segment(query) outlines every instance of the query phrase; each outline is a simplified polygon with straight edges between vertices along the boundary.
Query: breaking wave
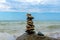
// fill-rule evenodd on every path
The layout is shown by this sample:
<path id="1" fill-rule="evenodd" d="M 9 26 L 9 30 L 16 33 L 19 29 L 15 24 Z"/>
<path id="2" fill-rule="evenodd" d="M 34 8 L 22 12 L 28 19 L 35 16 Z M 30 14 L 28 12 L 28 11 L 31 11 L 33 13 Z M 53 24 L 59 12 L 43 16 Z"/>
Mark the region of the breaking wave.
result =
<path id="1" fill-rule="evenodd" d="M 5 32 L 3 33 L 0 32 L 0 40 L 16 40 L 16 37 L 15 39 L 14 35 L 9 34 Z"/>

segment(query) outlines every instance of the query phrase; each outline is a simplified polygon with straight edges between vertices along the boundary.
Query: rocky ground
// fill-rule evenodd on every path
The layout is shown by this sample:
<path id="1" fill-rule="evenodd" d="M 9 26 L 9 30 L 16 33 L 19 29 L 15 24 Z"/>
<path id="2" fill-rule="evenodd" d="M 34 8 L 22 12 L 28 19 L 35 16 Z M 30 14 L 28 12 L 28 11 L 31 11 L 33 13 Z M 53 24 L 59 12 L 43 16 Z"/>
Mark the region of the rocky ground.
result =
<path id="1" fill-rule="evenodd" d="M 30 34 L 30 35 L 26 33 L 22 34 L 24 35 L 19 36 L 16 40 L 60 40 L 60 39 L 57 39 L 45 36 L 41 36 L 36 34 Z"/>

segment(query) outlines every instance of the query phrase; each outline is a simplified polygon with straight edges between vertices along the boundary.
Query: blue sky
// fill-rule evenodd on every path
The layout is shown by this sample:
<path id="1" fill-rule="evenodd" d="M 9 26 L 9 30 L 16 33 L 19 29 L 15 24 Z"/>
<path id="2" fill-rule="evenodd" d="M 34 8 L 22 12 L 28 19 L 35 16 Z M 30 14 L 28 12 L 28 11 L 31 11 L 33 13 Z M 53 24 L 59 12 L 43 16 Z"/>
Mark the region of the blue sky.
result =
<path id="1" fill-rule="evenodd" d="M 25 15 L 26 15 L 26 13 L 32 13 L 33 16 L 35 17 L 36 16 L 35 20 L 60 20 L 60 0 L 0 0 L 0 20 L 23 20 L 26 17 Z M 23 15 L 21 12 L 25 12 Z M 20 18 L 23 17 L 23 18 Z M 35 12 L 33 13 L 33 12 Z M 36 13 L 34 14 L 34 13 Z M 19 12 L 20 12 L 20 13 Z M 24 16 L 23 16 L 24 15 Z"/>

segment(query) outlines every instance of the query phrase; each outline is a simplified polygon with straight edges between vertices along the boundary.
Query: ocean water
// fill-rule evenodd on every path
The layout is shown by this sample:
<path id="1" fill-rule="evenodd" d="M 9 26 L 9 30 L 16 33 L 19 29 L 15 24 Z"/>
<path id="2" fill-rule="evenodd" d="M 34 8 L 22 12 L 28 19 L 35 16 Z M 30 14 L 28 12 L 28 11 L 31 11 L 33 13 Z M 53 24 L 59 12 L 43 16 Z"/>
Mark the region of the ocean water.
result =
<path id="1" fill-rule="evenodd" d="M 60 20 L 60 12 L 31 12 L 31 14 L 34 18 L 34 20 L 45 20 L 43 21 L 48 20 Z M 0 20 L 26 20 L 26 16 L 27 12 L 0 12 Z M 2 17 L 2 15 L 3 15 L 3 16 Z M 23 18 L 22 19 L 22 17 L 23 17 Z"/>
<path id="2" fill-rule="evenodd" d="M 26 21 L 13 21 L 15 22 L 11 21 L 0 21 L 0 40 L 16 40 L 16 38 L 24 33 L 25 33 L 26 27 Z M 59 38 L 60 36 L 60 30 L 59 32 L 60 28 L 60 21 L 34 21 L 35 29 L 36 33 L 38 33 L 40 31 L 41 32 L 46 36 L 55 38 Z"/>

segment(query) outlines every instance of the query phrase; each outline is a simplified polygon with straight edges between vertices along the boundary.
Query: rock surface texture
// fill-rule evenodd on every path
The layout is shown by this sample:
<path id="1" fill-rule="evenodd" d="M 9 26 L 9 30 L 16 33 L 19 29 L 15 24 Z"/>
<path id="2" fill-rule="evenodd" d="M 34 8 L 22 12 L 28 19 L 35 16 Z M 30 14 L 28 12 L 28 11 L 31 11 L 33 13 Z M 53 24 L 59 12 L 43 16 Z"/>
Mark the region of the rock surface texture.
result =
<path id="1" fill-rule="evenodd" d="M 26 33 L 24 33 L 24 34 L 17 38 L 16 40 L 59 40 L 57 39 L 44 36 L 40 36 L 36 34 L 30 34 L 30 35 Z"/>

